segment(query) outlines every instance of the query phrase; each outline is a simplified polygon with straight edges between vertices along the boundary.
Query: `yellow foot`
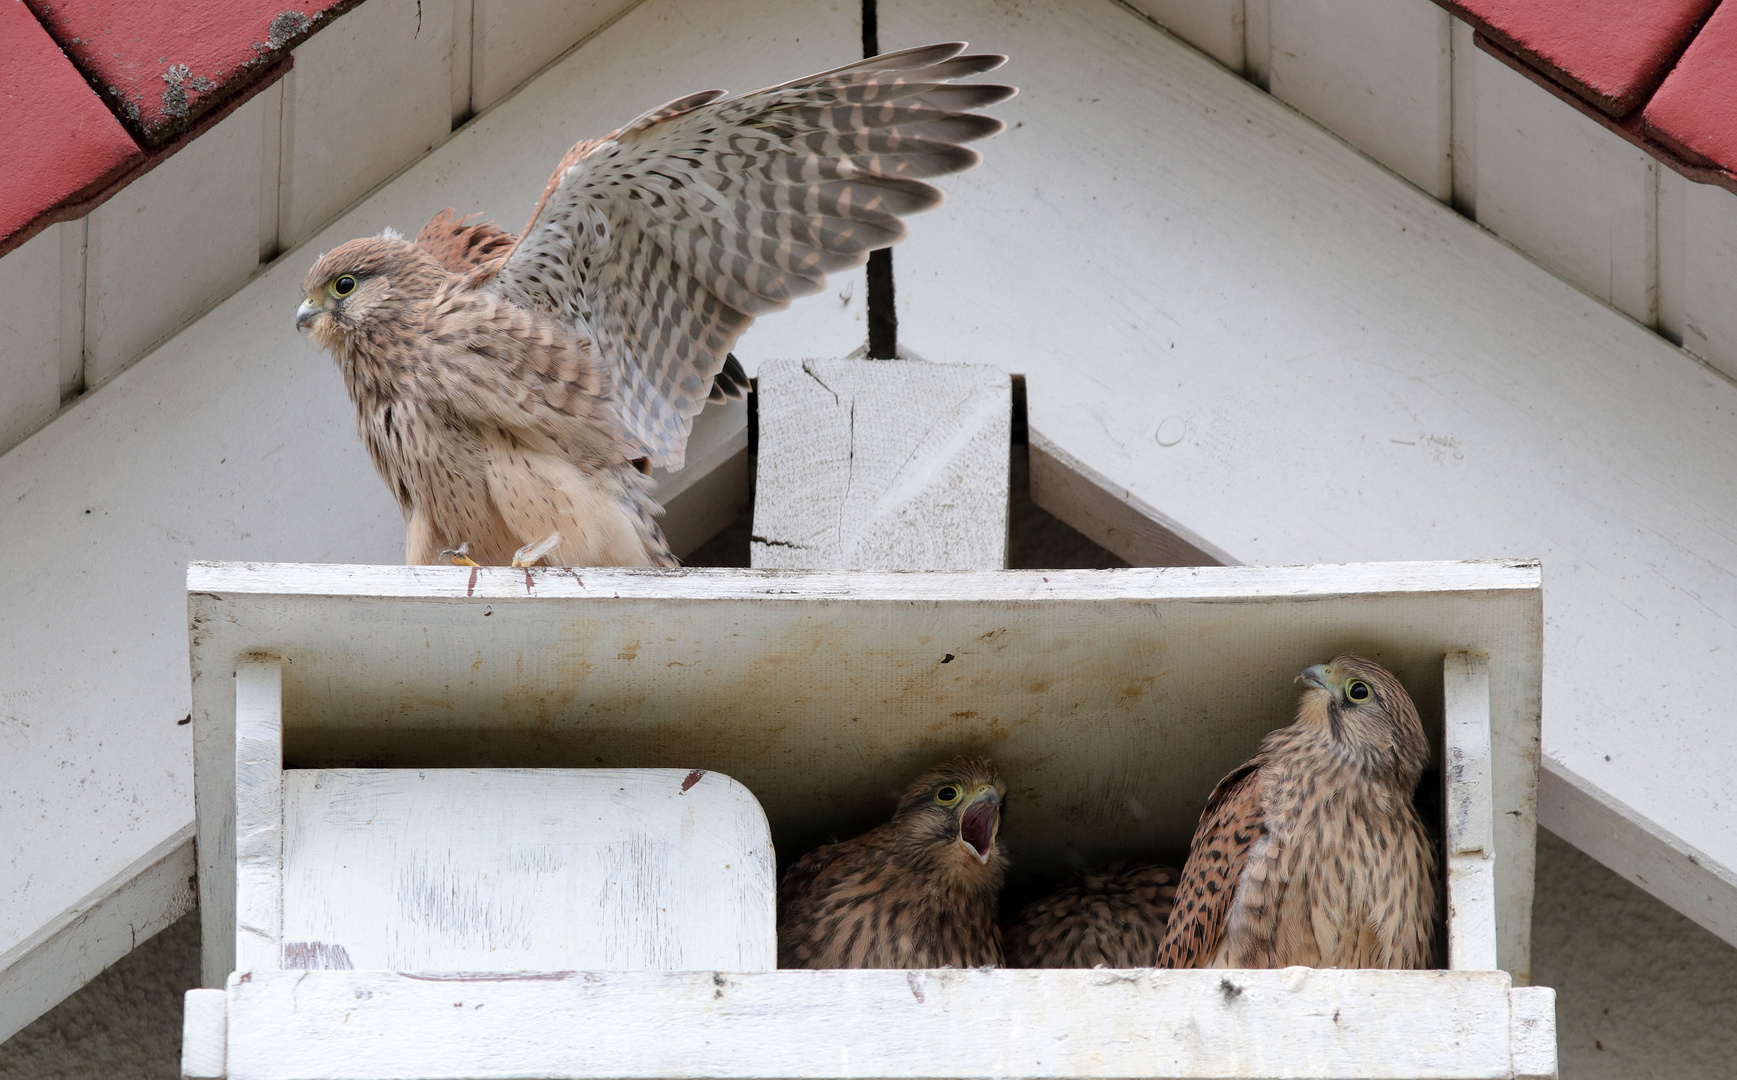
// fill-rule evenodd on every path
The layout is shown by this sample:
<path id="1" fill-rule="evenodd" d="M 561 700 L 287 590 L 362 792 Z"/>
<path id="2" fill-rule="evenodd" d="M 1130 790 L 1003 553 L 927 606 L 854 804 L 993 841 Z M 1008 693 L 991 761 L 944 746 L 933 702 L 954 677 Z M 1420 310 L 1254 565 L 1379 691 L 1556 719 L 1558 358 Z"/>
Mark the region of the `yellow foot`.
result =
<path id="1" fill-rule="evenodd" d="M 519 549 L 515 554 L 511 565 L 515 567 L 527 567 L 535 565 L 546 555 L 561 544 L 563 536 L 556 530 L 536 543 L 527 545 Z"/>
<path id="2" fill-rule="evenodd" d="M 442 557 L 448 557 L 453 565 L 475 567 L 480 565 L 468 557 L 468 542 L 464 542 L 454 549 L 445 549 L 440 553 Z"/>

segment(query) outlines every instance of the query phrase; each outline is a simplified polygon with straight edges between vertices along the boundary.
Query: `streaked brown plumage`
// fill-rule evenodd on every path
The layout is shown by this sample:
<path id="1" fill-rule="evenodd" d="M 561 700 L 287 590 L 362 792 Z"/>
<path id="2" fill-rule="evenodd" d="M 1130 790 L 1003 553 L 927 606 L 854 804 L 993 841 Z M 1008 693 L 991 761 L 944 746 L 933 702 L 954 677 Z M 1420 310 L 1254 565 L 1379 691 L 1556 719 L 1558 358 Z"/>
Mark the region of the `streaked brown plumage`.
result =
<path id="1" fill-rule="evenodd" d="M 778 963 L 784 968 L 922 968 L 1000 966 L 1004 958 L 997 920 L 998 897 L 1008 862 L 998 828 L 1005 783 L 987 760 L 961 757 L 926 771 L 902 796 L 892 821 L 858 837 L 811 851 L 786 871 L 778 893 Z"/>
<path id="2" fill-rule="evenodd" d="M 1201 816 L 1160 956 L 1160 966 L 1272 968 L 1295 965 L 1348 968 L 1419 968 L 1431 962 L 1435 922 L 1435 856 L 1411 799 L 1430 752 L 1414 704 L 1400 682 L 1372 660 L 1348 654 L 1304 670 L 1295 723 L 1266 735 L 1256 756 L 1219 782 Z"/>
<path id="3" fill-rule="evenodd" d="M 307 275 L 298 320 L 336 359 L 358 413 L 360 435 L 407 518 L 407 562 L 425 564 L 462 545 L 477 563 L 546 562 L 563 565 L 673 565 L 643 469 L 681 467 L 692 419 L 706 401 L 741 394 L 747 380 L 728 352 L 753 319 L 821 289 L 826 274 L 853 266 L 904 236 L 903 216 L 938 205 L 941 193 L 921 180 L 971 168 L 979 156 L 962 144 L 1000 131 L 1000 122 L 970 111 L 1010 97 L 1011 87 L 952 82 L 999 66 L 1003 56 L 965 56 L 956 42 L 889 54 L 734 98 L 713 90 L 673 101 L 603 138 L 579 143 L 562 159 L 522 236 L 438 214 L 412 243 L 390 233 L 347 243 L 320 258 Z"/>
<path id="4" fill-rule="evenodd" d="M 1007 966 L 1025 968 L 1131 968 L 1156 966 L 1159 949 L 1172 908 L 1180 875 L 1175 868 L 1158 864 L 1115 861 L 1085 871 L 1051 894 L 1024 907 L 1003 927 Z"/>

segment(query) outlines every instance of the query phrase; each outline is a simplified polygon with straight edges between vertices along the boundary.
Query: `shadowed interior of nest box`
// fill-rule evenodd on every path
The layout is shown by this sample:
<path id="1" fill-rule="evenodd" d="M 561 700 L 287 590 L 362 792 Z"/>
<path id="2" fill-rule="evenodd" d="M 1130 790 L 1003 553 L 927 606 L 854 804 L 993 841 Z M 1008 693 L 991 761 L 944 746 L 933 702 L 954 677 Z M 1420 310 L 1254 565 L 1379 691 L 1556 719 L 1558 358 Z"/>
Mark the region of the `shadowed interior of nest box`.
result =
<path id="1" fill-rule="evenodd" d="M 338 598 L 303 600 L 329 606 L 320 636 L 283 648 L 285 768 L 398 767 L 659 767 L 721 771 L 752 790 L 768 815 L 781 867 L 823 842 L 856 834 L 889 818 L 899 792 L 925 767 L 956 754 L 987 755 L 1010 785 L 1003 833 L 1013 860 L 1008 905 L 1092 862 L 1123 856 L 1181 860 L 1204 802 L 1218 779 L 1252 754 L 1265 732 L 1291 721 L 1300 669 L 1350 650 L 1374 656 L 1403 680 L 1416 702 L 1435 750 L 1418 798 L 1431 832 L 1440 837 L 1441 657 L 1481 621 L 1473 596 L 1431 597 L 1442 618 L 1420 617 L 1417 598 L 1361 596 L 1299 602 L 1209 601 L 890 602 L 859 600 L 606 600 L 473 602 L 453 619 L 451 601 L 396 601 L 390 607 Z"/>

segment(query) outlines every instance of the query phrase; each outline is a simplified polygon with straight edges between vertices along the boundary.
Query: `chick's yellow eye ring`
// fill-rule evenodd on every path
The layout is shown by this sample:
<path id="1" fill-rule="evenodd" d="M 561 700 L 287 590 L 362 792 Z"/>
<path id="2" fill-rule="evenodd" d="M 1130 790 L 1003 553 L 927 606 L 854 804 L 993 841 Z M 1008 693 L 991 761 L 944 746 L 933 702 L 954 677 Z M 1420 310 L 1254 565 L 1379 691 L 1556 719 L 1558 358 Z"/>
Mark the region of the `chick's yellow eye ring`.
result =
<path id="1" fill-rule="evenodd" d="M 956 786 L 946 785 L 937 790 L 935 797 L 937 802 L 943 805 L 952 805 L 958 802 L 961 796 L 961 792 Z"/>
<path id="2" fill-rule="evenodd" d="M 330 288 L 335 297 L 344 297 L 354 292 L 357 286 L 357 279 L 352 275 L 345 274 L 340 276 L 333 281 Z"/>
<path id="3" fill-rule="evenodd" d="M 1346 684 L 1345 692 L 1347 699 L 1356 702 L 1368 701 L 1372 694 L 1372 690 L 1366 682 L 1354 678 Z"/>

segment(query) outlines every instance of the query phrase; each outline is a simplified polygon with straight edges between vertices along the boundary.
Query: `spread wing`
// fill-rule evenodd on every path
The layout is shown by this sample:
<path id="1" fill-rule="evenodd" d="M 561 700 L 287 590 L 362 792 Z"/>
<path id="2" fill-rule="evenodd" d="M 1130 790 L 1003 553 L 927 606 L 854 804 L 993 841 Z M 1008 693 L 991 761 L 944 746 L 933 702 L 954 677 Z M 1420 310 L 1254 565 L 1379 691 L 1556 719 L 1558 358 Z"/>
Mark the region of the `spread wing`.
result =
<path id="1" fill-rule="evenodd" d="M 961 54 L 962 42 L 894 52 L 734 98 L 713 90 L 671 102 L 611 135 L 574 146 L 555 172 L 525 233 L 483 287 L 510 300 L 555 314 L 592 339 L 616 377 L 628 440 L 656 466 L 681 467 L 692 417 L 712 394 L 730 348 L 754 318 L 822 288 L 825 274 L 860 264 L 871 251 L 903 238 L 902 216 L 938 205 L 941 193 L 921 180 L 971 168 L 980 157 L 962 144 L 1001 131 L 1001 122 L 969 111 L 1010 98 L 1012 87 L 950 81 L 997 68 L 1005 57 Z M 744 382 L 738 367 L 726 381 Z"/>
<path id="2" fill-rule="evenodd" d="M 1159 950 L 1157 967 L 1188 968 L 1208 966 L 1225 934 L 1227 918 L 1251 846 L 1264 830 L 1260 796 L 1260 758 L 1256 758 L 1225 777 L 1211 794 L 1194 836 L 1164 938 Z"/>

